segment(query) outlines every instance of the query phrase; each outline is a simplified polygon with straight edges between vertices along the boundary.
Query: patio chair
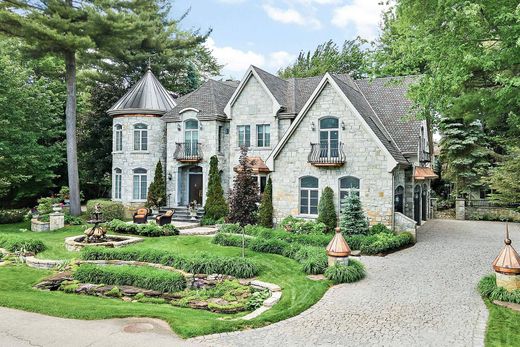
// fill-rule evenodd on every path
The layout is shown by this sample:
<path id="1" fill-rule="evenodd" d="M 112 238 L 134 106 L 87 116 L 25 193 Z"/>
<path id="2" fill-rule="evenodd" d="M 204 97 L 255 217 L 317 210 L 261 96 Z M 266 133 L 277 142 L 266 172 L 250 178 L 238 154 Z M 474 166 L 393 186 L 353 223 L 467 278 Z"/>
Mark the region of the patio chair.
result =
<path id="1" fill-rule="evenodd" d="M 136 224 L 146 224 L 147 222 L 147 218 L 150 214 L 150 213 L 149 209 L 145 208 L 139 208 L 133 215 L 133 222 Z"/>
<path id="2" fill-rule="evenodd" d="M 162 214 L 156 217 L 156 221 L 157 225 L 162 226 L 171 223 L 173 214 L 174 212 L 173 210 L 169 210 Z"/>

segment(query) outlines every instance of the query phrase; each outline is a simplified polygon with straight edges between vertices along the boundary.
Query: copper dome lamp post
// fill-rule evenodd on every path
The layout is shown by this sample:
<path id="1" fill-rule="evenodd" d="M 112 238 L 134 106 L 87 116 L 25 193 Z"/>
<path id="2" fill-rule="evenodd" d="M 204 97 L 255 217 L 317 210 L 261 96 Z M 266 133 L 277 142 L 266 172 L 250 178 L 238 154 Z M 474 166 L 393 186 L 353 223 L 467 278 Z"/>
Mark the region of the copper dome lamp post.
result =
<path id="1" fill-rule="evenodd" d="M 509 234 L 508 226 L 506 223 L 506 236 L 504 241 L 505 245 L 499 254 L 495 259 L 492 264 L 496 274 L 496 282 L 497 286 L 502 287 L 508 291 L 519 290 L 520 288 L 520 256 L 512 246 Z"/>
<path id="2" fill-rule="evenodd" d="M 339 227 L 336 227 L 334 236 L 327 246 L 326 251 L 328 258 L 328 265 L 332 266 L 336 264 L 348 265 L 349 259 L 349 255 L 351 254 L 351 250 L 348 244 L 344 238 Z"/>

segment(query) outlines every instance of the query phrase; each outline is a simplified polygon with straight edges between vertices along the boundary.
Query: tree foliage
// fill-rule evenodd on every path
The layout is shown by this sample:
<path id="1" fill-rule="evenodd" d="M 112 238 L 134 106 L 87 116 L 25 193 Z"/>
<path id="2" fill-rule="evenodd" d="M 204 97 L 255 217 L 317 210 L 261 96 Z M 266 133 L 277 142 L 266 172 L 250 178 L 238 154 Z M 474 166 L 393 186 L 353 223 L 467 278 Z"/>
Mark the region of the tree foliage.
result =
<path id="1" fill-rule="evenodd" d="M 340 226 L 342 233 L 347 235 L 358 234 L 367 234 L 369 230 L 368 222 L 364 213 L 360 199 L 357 194 L 350 193 L 342 202 L 342 210 L 340 216 Z"/>
<path id="2" fill-rule="evenodd" d="M 44 75 L 43 72 L 59 70 L 60 62 L 52 59 L 27 60 L 20 54 L 22 44 L 17 40 L 0 37 L 0 115 L 0 183 L 0 197 L 3 204 L 21 205 L 33 200 L 34 196 L 46 193 L 54 186 L 53 182 L 57 177 L 56 171 L 63 161 L 64 149 L 63 143 L 64 127 L 62 120 L 64 89 L 63 83 L 59 80 L 51 79 Z"/>
<path id="3" fill-rule="evenodd" d="M 218 159 L 216 155 L 213 155 L 210 160 L 210 167 L 208 185 L 206 199 L 206 203 L 204 207 L 205 211 L 205 217 L 209 218 L 215 221 L 227 216 L 228 212 L 228 206 L 224 196 L 224 192 L 222 188 L 221 179 L 218 168 Z"/>
<path id="4" fill-rule="evenodd" d="M 355 78 L 359 78 L 365 76 L 368 68 L 368 61 L 369 51 L 362 46 L 367 42 L 358 37 L 353 40 L 345 40 L 341 48 L 331 40 L 319 45 L 313 52 L 301 52 L 294 63 L 278 71 L 278 75 L 283 78 L 300 77 L 307 77 L 323 75 L 327 72 L 334 73 L 349 74 Z"/>
<path id="5" fill-rule="evenodd" d="M 337 219 L 336 210 L 334 204 L 334 194 L 333 189 L 327 186 L 323 190 L 320 199 L 318 207 L 318 215 L 317 222 L 325 223 L 327 231 L 333 231 L 337 224 Z"/>
<path id="6" fill-rule="evenodd" d="M 158 161 L 155 171 L 154 178 L 149 187 L 148 188 L 147 201 L 146 205 L 149 207 L 157 207 L 164 206 L 166 202 L 166 185 L 163 173 L 163 168 L 161 162 L 162 161 Z"/>
<path id="7" fill-rule="evenodd" d="M 273 228 L 273 214 L 272 191 L 272 182 L 271 177 L 269 177 L 263 193 L 259 210 L 259 215 L 258 219 L 259 225 L 269 228 Z"/>
<path id="8" fill-rule="evenodd" d="M 505 203 L 520 203 L 520 181 L 519 177 L 520 169 L 520 147 L 515 147 L 510 149 L 510 154 L 496 167 L 492 169 L 490 175 L 485 181 L 492 190 L 491 199 Z"/>
<path id="9" fill-rule="evenodd" d="M 247 153 L 248 151 L 246 147 L 241 147 L 241 151 L 239 160 L 239 164 L 236 170 L 237 172 L 234 179 L 233 186 L 230 196 L 229 216 L 228 217 L 230 223 L 239 223 L 242 227 L 249 224 L 253 225 L 256 224 L 257 215 L 258 191 L 258 187 L 257 180 L 253 177 L 251 164 L 248 162 Z"/>

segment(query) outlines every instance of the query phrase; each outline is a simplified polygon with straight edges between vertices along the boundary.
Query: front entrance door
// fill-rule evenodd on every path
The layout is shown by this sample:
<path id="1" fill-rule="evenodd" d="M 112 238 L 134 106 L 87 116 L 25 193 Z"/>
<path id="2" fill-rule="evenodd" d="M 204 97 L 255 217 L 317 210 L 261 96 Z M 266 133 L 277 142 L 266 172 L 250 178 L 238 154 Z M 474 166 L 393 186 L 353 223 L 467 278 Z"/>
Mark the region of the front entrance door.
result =
<path id="1" fill-rule="evenodd" d="M 203 190 L 202 188 L 203 176 L 202 174 L 198 174 L 190 173 L 189 176 L 189 203 L 190 203 L 196 200 L 198 205 L 202 205 L 202 198 Z"/>
<path id="2" fill-rule="evenodd" d="M 414 205 L 414 219 L 417 223 L 417 225 L 421 225 L 421 189 L 420 185 L 416 185 L 414 189 L 414 199 L 413 197 Z"/>

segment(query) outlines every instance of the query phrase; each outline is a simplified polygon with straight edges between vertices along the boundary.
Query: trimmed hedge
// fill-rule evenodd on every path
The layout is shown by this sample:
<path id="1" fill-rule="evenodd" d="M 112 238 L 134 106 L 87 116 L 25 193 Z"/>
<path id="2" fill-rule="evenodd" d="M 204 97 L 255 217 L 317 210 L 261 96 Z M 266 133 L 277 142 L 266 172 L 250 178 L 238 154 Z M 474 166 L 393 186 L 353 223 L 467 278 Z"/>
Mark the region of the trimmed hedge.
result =
<path id="1" fill-rule="evenodd" d="M 152 249 L 126 248 L 120 248 L 112 249 L 96 247 L 86 247 L 81 252 L 81 258 L 84 260 L 114 260 L 137 261 L 155 263 L 173 267 L 191 273 L 216 274 L 225 274 L 240 278 L 248 278 L 256 276 L 259 272 L 258 266 L 252 261 L 248 259 L 239 257 L 226 257 L 214 256 L 206 254 L 197 254 L 190 256 L 184 256 L 172 252 Z"/>
<path id="2" fill-rule="evenodd" d="M 344 283 L 350 283 L 358 281 L 365 277 L 366 272 L 363 264 L 355 259 L 349 259 L 349 265 L 336 264 L 326 269 L 325 276 L 335 284 Z"/>
<path id="3" fill-rule="evenodd" d="M 93 214 L 95 205 L 99 203 L 104 220 L 108 222 L 117 219 L 121 220 L 124 219 L 124 208 L 122 203 L 108 200 L 100 199 L 95 199 L 87 201 L 87 215 L 89 216 Z"/>
<path id="4" fill-rule="evenodd" d="M 0 209 L 0 224 L 5 224 L 18 223 L 23 221 L 25 216 L 27 215 L 28 211 L 27 209 Z"/>
<path id="5" fill-rule="evenodd" d="M 90 264 L 82 264 L 73 274 L 74 279 L 84 283 L 89 283 L 113 285 L 126 285 L 163 292 L 175 292 L 183 290 L 186 286 L 186 281 L 184 277 L 181 273 L 156 269 L 148 267 L 126 266 L 117 266 L 113 265 L 103 266 L 98 266 Z"/>
<path id="6" fill-rule="evenodd" d="M 108 230 L 108 231 L 125 234 L 132 234 L 136 235 L 149 237 L 170 236 L 179 234 L 179 230 L 172 224 L 167 224 L 162 227 L 154 223 L 140 224 L 127 223 L 119 219 L 115 219 L 105 224 Z"/>
<path id="7" fill-rule="evenodd" d="M 496 285 L 496 274 L 491 274 L 482 278 L 479 282 L 478 286 L 478 290 L 482 297 L 490 299 L 491 301 L 496 300 L 510 302 L 520 304 L 520 290 L 514 290 L 510 292 L 503 288 Z"/>
<path id="8" fill-rule="evenodd" d="M 281 221 L 280 227 L 291 232 L 304 234 L 307 233 L 321 233 L 325 231 L 327 227 L 324 223 L 313 221 L 315 220 L 308 220 L 297 218 L 292 216 L 288 216 Z"/>
<path id="9" fill-rule="evenodd" d="M 35 254 L 41 252 L 46 249 L 45 245 L 41 240 L 26 238 L 15 236 L 9 236 L 5 235 L 0 237 L 0 247 L 4 248 L 11 252 L 29 252 Z"/>
<path id="10" fill-rule="evenodd" d="M 414 241 L 413 237 L 410 233 L 407 232 L 396 235 L 394 234 L 382 233 L 373 235 L 373 241 L 369 243 L 367 242 L 362 243 L 360 249 L 363 254 L 367 254 L 372 255 L 380 253 L 392 251 L 413 243 Z"/>

